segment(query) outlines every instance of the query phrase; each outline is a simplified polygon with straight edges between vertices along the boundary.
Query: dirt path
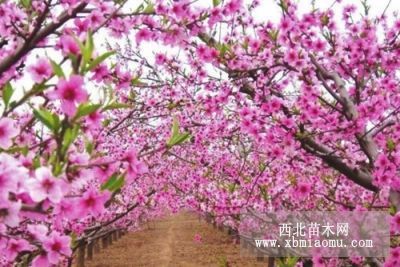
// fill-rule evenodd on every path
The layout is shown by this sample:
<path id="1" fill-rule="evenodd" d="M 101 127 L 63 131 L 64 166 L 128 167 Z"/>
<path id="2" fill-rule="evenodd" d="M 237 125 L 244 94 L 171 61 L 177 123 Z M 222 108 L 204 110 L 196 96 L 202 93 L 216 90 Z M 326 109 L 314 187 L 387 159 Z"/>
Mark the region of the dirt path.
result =
<path id="1" fill-rule="evenodd" d="M 181 213 L 150 224 L 150 230 L 146 227 L 141 231 L 128 234 L 116 242 L 110 247 L 95 255 L 93 261 L 87 261 L 87 267 L 151 267 L 155 266 L 160 267 L 200 267 L 207 266 L 225 267 L 238 266 L 242 267 L 253 266 L 265 266 L 265 262 L 258 262 L 254 259 L 240 257 L 240 246 L 233 244 L 231 239 L 226 233 L 222 233 L 203 221 L 199 222 L 198 218 L 194 215 L 186 213 Z M 199 243 L 194 242 L 194 238 L 195 234 L 200 234 L 203 242 Z"/>
<path id="2" fill-rule="evenodd" d="M 161 250 L 159 255 L 160 259 L 159 264 L 161 266 L 168 266 L 173 256 L 172 245 L 173 247 L 173 240 L 175 236 L 175 232 L 173 230 L 172 223 L 168 224 L 165 237 L 164 238 L 162 234 L 158 236 L 160 237 L 157 242 L 160 242 L 162 245 Z"/>

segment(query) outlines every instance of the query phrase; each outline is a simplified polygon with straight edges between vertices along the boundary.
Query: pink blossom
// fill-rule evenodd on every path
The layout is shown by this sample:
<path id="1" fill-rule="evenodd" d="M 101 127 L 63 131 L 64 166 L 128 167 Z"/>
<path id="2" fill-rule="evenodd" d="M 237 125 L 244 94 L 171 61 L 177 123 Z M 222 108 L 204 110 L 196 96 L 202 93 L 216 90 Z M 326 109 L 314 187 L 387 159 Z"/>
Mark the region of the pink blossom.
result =
<path id="1" fill-rule="evenodd" d="M 132 73 L 131 73 L 128 71 L 123 71 L 122 72 L 120 64 L 115 67 L 115 73 L 118 77 L 119 78 L 118 89 L 121 89 L 128 88 L 131 84 L 133 78 Z"/>
<path id="2" fill-rule="evenodd" d="M 281 101 L 276 98 L 272 98 L 270 102 L 269 101 L 270 110 L 272 113 L 276 112 L 280 110 L 282 103 L 281 105 Z"/>
<path id="3" fill-rule="evenodd" d="M 121 18 L 116 18 L 112 20 L 110 24 L 110 28 L 112 32 L 112 36 L 118 38 L 122 37 L 123 35 L 129 31 L 129 26 L 128 21 Z"/>
<path id="4" fill-rule="evenodd" d="M 166 61 L 166 57 L 165 55 L 161 53 L 157 53 L 155 56 L 155 62 L 157 65 L 161 65 L 165 63 Z"/>
<path id="5" fill-rule="evenodd" d="M 170 27 L 168 32 L 163 36 L 163 40 L 165 44 L 170 45 L 176 44 L 183 40 L 184 36 L 185 38 L 185 33 L 183 29 L 177 25 L 174 24 L 174 25 Z"/>
<path id="6" fill-rule="evenodd" d="M 39 224 L 35 225 L 31 224 L 27 226 L 27 228 L 29 232 L 32 236 L 35 239 L 40 241 L 44 240 L 47 234 L 48 230 L 48 229 L 45 225 Z"/>
<path id="7" fill-rule="evenodd" d="M 381 155 L 380 153 L 378 157 L 377 157 L 375 165 L 380 168 L 384 168 L 388 166 L 390 163 L 390 162 L 386 155 L 382 153 Z"/>
<path id="8" fill-rule="evenodd" d="M 389 256 L 386 260 L 384 264 L 384 267 L 395 267 L 399 266 L 400 262 L 400 247 L 394 247 L 396 248 L 391 248 Z"/>
<path id="9" fill-rule="evenodd" d="M 78 201 L 74 200 L 65 200 L 66 199 L 63 200 L 55 206 L 54 213 L 58 215 L 61 218 L 68 219 L 72 220 L 78 218 L 80 214 L 79 215 L 80 211 L 76 209 L 76 205 L 78 204 Z"/>
<path id="10" fill-rule="evenodd" d="M 62 235 L 55 231 L 50 234 L 50 236 L 43 241 L 43 247 L 47 253 L 47 257 L 48 261 L 52 264 L 56 264 L 59 263 L 60 259 L 61 259 L 66 256 L 70 256 L 72 253 L 72 251 L 70 247 L 71 239 L 69 236 Z"/>
<path id="11" fill-rule="evenodd" d="M 197 243 L 201 243 L 202 241 L 202 236 L 201 235 L 197 233 L 198 234 L 195 234 L 194 238 L 194 242 Z"/>
<path id="12" fill-rule="evenodd" d="M 88 18 L 91 24 L 91 27 L 94 28 L 98 26 L 104 19 L 104 15 L 99 11 L 93 11 Z"/>
<path id="13" fill-rule="evenodd" d="M 302 182 L 300 184 L 299 182 L 296 188 L 295 194 L 299 199 L 303 199 L 310 195 L 311 189 L 311 185 L 310 183 Z"/>
<path id="14" fill-rule="evenodd" d="M 107 80 L 107 77 L 110 75 L 108 67 L 104 64 L 101 64 L 93 70 L 94 73 L 92 77 L 97 82 L 101 82 Z"/>
<path id="15" fill-rule="evenodd" d="M 15 172 L 13 168 L 9 168 L 5 167 L 6 168 L 0 169 L 0 197 L 7 199 L 8 197 L 9 192 L 16 192 L 17 190 L 17 181 L 14 176 Z M 4 164 L 0 164 L 1 167 Z"/>
<path id="16" fill-rule="evenodd" d="M 95 176 L 99 181 L 104 182 L 116 171 L 118 167 L 118 163 L 117 162 L 109 164 L 101 164 L 101 162 L 99 162 L 99 166 L 94 167 L 94 171 L 93 171 Z"/>
<path id="17" fill-rule="evenodd" d="M 80 53 L 80 49 L 79 46 L 76 41 L 72 36 L 67 35 L 63 35 L 60 39 L 60 43 L 62 51 L 66 54 L 70 54 L 77 55 Z"/>
<path id="18" fill-rule="evenodd" d="M 324 258 L 318 255 L 319 256 L 315 256 L 312 258 L 313 266 L 318 267 L 326 267 L 326 266 Z"/>
<path id="19" fill-rule="evenodd" d="M 320 52 L 324 51 L 326 46 L 326 43 L 323 41 L 319 39 L 313 43 L 313 47 L 315 51 Z"/>
<path id="20" fill-rule="evenodd" d="M 279 26 L 279 31 L 283 34 L 289 31 L 294 26 L 294 22 L 289 18 L 285 16 L 285 17 L 282 18 Z"/>
<path id="21" fill-rule="evenodd" d="M 187 6 L 186 3 L 179 3 L 179 2 L 174 4 L 171 10 L 174 15 L 179 18 L 184 17 L 186 13 L 187 15 L 186 6 Z"/>
<path id="22" fill-rule="evenodd" d="M 400 21 L 398 18 L 394 23 L 394 27 L 396 31 L 400 31 Z"/>
<path id="23" fill-rule="evenodd" d="M 80 1 L 78 0 L 61 0 L 61 3 L 65 4 L 69 6 L 71 6 L 75 5 Z"/>
<path id="24" fill-rule="evenodd" d="M 271 153 L 270 153 L 272 158 L 280 158 L 283 154 L 283 149 L 281 147 L 275 146 L 277 147 L 272 148 Z"/>
<path id="25" fill-rule="evenodd" d="M 139 175 L 146 173 L 148 170 L 147 166 L 142 162 L 138 160 L 136 152 L 134 149 L 130 149 L 125 155 L 125 160 L 127 161 L 128 165 L 127 175 L 129 179 L 134 179 Z"/>
<path id="26" fill-rule="evenodd" d="M 13 261 L 18 254 L 18 253 L 31 250 L 31 246 L 30 245 L 26 240 L 22 239 L 12 239 L 8 241 L 7 247 L 5 251 L 4 255 L 8 260 L 9 261 Z"/>
<path id="27" fill-rule="evenodd" d="M 16 137 L 18 135 L 19 131 L 15 126 L 12 119 L 6 118 L 1 118 L 0 121 L 0 148 L 5 149 L 9 149 L 12 145 L 12 138 Z"/>
<path id="28" fill-rule="evenodd" d="M 50 170 L 46 167 L 39 167 L 35 172 L 36 179 L 31 179 L 29 184 L 28 184 L 30 196 L 34 201 L 39 202 L 45 199 L 48 199 L 54 203 L 58 203 L 62 199 L 63 195 L 62 189 L 63 183 L 60 179 L 54 178 Z"/>
<path id="29" fill-rule="evenodd" d="M 51 92 L 49 96 L 53 99 L 61 99 L 61 107 L 64 113 L 69 116 L 73 116 L 76 111 L 76 104 L 86 101 L 88 96 L 86 91 L 82 87 L 84 82 L 82 77 L 78 75 L 72 75 L 69 80 L 62 79 L 58 82 L 56 91 Z"/>
<path id="30" fill-rule="evenodd" d="M 85 165 L 83 164 L 88 164 L 90 157 L 87 153 L 80 153 L 77 151 L 75 151 L 71 153 L 69 157 L 71 163 L 76 164 Z"/>
<path id="31" fill-rule="evenodd" d="M 350 259 L 351 262 L 357 266 L 361 266 L 363 262 L 363 257 L 359 256 L 351 256 Z"/>
<path id="32" fill-rule="evenodd" d="M 85 119 L 86 123 L 90 130 L 91 129 L 95 129 L 101 127 L 101 122 L 104 116 L 102 115 L 100 111 L 95 111 L 88 115 Z"/>
<path id="33" fill-rule="evenodd" d="M 37 83 L 40 83 L 47 79 L 51 76 L 52 72 L 52 68 L 50 64 L 47 59 L 43 58 L 40 59 L 39 58 L 36 64 L 29 67 L 28 70 L 31 74 L 33 81 Z"/>
<path id="34" fill-rule="evenodd" d="M 136 41 L 139 45 L 142 41 L 149 41 L 152 37 L 152 33 L 148 29 L 144 28 L 142 29 L 141 29 L 137 32 L 135 36 L 136 37 Z"/>
<path id="35" fill-rule="evenodd" d="M 18 226 L 20 220 L 19 215 L 19 214 L 21 207 L 21 202 L 13 202 L 5 200 L 1 200 L 0 203 L 0 222 L 5 224 L 11 227 L 14 227 Z"/>
<path id="36" fill-rule="evenodd" d="M 42 252 L 42 253 L 35 257 L 32 262 L 32 267 L 36 267 L 51 266 L 51 264 L 48 259 L 47 254 L 44 252 Z"/>
<path id="37" fill-rule="evenodd" d="M 391 230 L 395 233 L 400 233 L 400 212 L 397 212 L 391 219 L 391 223 L 390 221 L 391 226 Z"/>
<path id="38" fill-rule="evenodd" d="M 5 153 L 0 153 L 0 199 L 9 199 L 9 192 L 16 194 L 23 192 L 25 184 L 24 182 L 28 180 L 28 170 L 22 165 L 20 161 Z"/>
<path id="39" fill-rule="evenodd" d="M 89 20 L 85 19 L 83 20 L 79 19 L 75 19 L 74 22 L 75 25 L 77 29 L 78 33 L 79 34 L 80 34 L 87 31 L 89 28 Z"/>
<path id="40" fill-rule="evenodd" d="M 218 59 L 219 54 L 217 50 L 213 48 L 210 48 L 204 45 L 199 45 L 197 49 L 197 54 L 199 57 L 201 59 L 206 62 L 210 62 L 214 61 Z"/>
<path id="41" fill-rule="evenodd" d="M 251 39 L 250 39 L 248 43 L 249 46 L 253 52 L 257 52 L 259 49 L 261 44 L 259 40 Z"/>
<path id="42" fill-rule="evenodd" d="M 393 176 L 383 170 L 378 169 L 373 173 L 374 175 L 373 184 L 377 186 L 378 187 L 383 187 L 391 185 L 393 182 Z M 395 183 L 396 185 L 396 182 Z"/>
<path id="43" fill-rule="evenodd" d="M 89 214 L 93 216 L 95 216 L 99 214 L 104 211 L 104 205 L 107 200 L 108 200 L 109 196 L 108 190 L 102 193 L 99 193 L 98 191 L 91 189 L 89 189 L 89 190 L 85 192 L 78 202 L 77 207 L 80 212 L 82 216 Z"/>
<path id="44" fill-rule="evenodd" d="M 285 55 L 285 60 L 288 64 L 293 65 L 294 65 L 299 58 L 298 53 L 298 51 L 294 50 L 289 50 Z"/>
<path id="45" fill-rule="evenodd" d="M 211 13 L 208 23 L 210 27 L 212 27 L 217 23 L 222 20 L 223 17 L 222 14 L 221 10 L 217 8 L 214 8 L 211 12 Z"/>
<path id="46" fill-rule="evenodd" d="M 225 12 L 226 10 L 227 14 L 232 14 L 239 11 L 242 5 L 242 0 L 232 0 L 228 2 L 225 7 Z"/>

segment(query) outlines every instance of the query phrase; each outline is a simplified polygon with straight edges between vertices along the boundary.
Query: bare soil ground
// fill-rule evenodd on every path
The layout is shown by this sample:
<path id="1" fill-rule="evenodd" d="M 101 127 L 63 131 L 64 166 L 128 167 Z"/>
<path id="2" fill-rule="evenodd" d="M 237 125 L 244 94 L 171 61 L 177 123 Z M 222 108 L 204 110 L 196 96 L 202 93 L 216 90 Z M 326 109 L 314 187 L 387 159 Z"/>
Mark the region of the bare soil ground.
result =
<path id="1" fill-rule="evenodd" d="M 266 262 L 258 262 L 253 258 L 245 258 L 240 256 L 240 245 L 234 244 L 229 236 L 203 221 L 199 221 L 196 215 L 185 213 L 180 213 L 150 224 L 150 230 L 145 226 L 142 231 L 127 234 L 106 249 L 102 249 L 99 253 L 94 255 L 94 260 L 85 262 L 88 267 L 151 267 L 155 266 L 160 267 L 210 267 L 214 266 L 219 267 L 229 267 L 233 266 L 248 267 L 266 266 Z M 200 234 L 202 238 L 202 242 L 197 244 L 194 240 L 195 234 Z"/>

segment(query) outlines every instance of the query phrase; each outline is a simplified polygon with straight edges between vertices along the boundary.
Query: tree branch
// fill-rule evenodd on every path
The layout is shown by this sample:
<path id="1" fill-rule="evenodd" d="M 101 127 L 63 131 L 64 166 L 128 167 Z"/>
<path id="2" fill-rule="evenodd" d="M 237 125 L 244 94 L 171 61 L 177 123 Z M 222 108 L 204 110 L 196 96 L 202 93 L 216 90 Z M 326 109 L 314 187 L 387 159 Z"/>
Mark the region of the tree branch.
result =
<path id="1" fill-rule="evenodd" d="M 362 170 L 350 167 L 346 164 L 338 157 L 328 148 L 322 145 L 315 142 L 314 140 L 307 136 L 303 137 L 298 137 L 298 139 L 301 143 L 302 147 L 308 152 L 318 157 L 331 167 L 339 172 L 344 175 L 352 181 L 368 190 L 375 192 L 379 190 L 377 187 L 372 184 L 372 175 L 367 171 Z"/>
<path id="2" fill-rule="evenodd" d="M 41 41 L 48 36 L 54 32 L 66 22 L 70 19 L 75 17 L 78 13 L 86 7 L 87 3 L 82 2 L 74 9 L 70 13 L 66 11 L 61 14 L 57 20 L 57 22 L 53 22 L 41 30 L 38 30 L 34 37 L 32 34 L 20 47 L 16 49 L 15 53 L 12 54 L 3 59 L 0 63 L 0 75 L 6 71 L 19 61 L 23 57 L 29 52 Z"/>

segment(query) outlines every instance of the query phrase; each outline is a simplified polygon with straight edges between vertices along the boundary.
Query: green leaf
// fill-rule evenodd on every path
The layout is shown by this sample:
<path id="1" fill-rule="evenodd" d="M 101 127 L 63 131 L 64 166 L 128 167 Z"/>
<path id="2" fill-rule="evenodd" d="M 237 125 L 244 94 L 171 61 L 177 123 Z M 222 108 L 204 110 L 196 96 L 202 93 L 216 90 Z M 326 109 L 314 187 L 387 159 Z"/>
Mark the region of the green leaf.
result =
<path id="1" fill-rule="evenodd" d="M 265 167 L 267 167 L 265 163 L 261 162 L 259 164 L 259 171 L 262 172 L 267 168 Z"/>
<path id="2" fill-rule="evenodd" d="M 222 59 L 225 55 L 225 54 L 229 52 L 230 54 L 231 52 L 231 46 L 227 44 L 223 43 L 224 44 L 220 44 L 217 46 L 219 50 L 221 58 L 222 56 Z"/>
<path id="3" fill-rule="evenodd" d="M 87 152 L 87 153 L 91 154 L 93 151 L 93 146 L 94 148 L 93 143 L 94 142 L 90 142 L 88 139 L 85 143 L 85 148 Z"/>
<path id="4" fill-rule="evenodd" d="M 105 60 L 109 57 L 115 54 L 115 51 L 110 51 L 108 52 L 107 52 L 98 57 L 89 63 L 88 68 L 87 66 L 87 71 L 90 71 L 94 69 Z"/>
<path id="5" fill-rule="evenodd" d="M 231 194 L 234 192 L 236 188 L 236 184 L 234 183 L 230 183 L 232 184 L 228 184 L 228 189 Z"/>
<path id="6" fill-rule="evenodd" d="M 125 181 L 125 177 L 123 176 L 122 176 L 114 182 L 110 187 L 109 190 L 112 192 L 114 192 L 121 188 L 122 188 L 123 184 L 124 186 Z"/>
<path id="7" fill-rule="evenodd" d="M 82 55 L 85 62 L 88 63 L 90 60 L 92 56 L 94 48 L 93 37 L 92 33 L 90 30 L 87 35 L 87 36 L 84 48 L 83 47 Z"/>
<path id="8" fill-rule="evenodd" d="M 73 71 L 78 72 L 79 70 L 79 66 L 78 57 L 75 55 L 70 53 L 69 55 L 68 53 L 68 57 L 71 61 L 71 63 L 73 70 Z M 81 46 L 81 43 L 80 44 Z"/>
<path id="9" fill-rule="evenodd" d="M 134 102 L 136 98 L 137 95 L 136 94 L 132 89 L 129 94 L 128 99 Z"/>
<path id="10" fill-rule="evenodd" d="M 28 8 L 27 9 L 31 7 L 31 0 L 20 0 L 20 2 L 24 8 Z"/>
<path id="11" fill-rule="evenodd" d="M 288 11 L 288 3 L 287 5 L 286 0 L 281 0 L 279 4 L 279 5 L 285 13 L 286 12 Z"/>
<path id="12" fill-rule="evenodd" d="M 268 34 L 271 40 L 275 42 L 277 41 L 279 33 L 279 30 L 272 30 L 268 32 Z"/>
<path id="13" fill-rule="evenodd" d="M 190 138 L 190 134 L 188 132 L 184 132 L 184 133 L 177 135 L 179 136 L 175 139 L 174 140 L 173 146 L 174 145 L 178 145 L 184 142 Z"/>
<path id="14" fill-rule="evenodd" d="M 143 13 L 150 14 L 154 13 L 155 9 L 154 8 L 154 3 L 150 2 L 149 2 L 145 9 L 144 8 Z"/>
<path id="15" fill-rule="evenodd" d="M 4 103 L 7 108 L 8 105 L 10 100 L 13 93 L 13 89 L 10 83 L 9 82 L 5 84 L 3 88 L 2 93 L 4 95 L 2 95 Z"/>
<path id="16" fill-rule="evenodd" d="M 264 201 L 268 201 L 268 194 L 265 186 L 259 186 L 259 188 L 262 198 L 263 196 Z"/>
<path id="17" fill-rule="evenodd" d="M 279 261 L 277 263 L 278 266 L 281 267 L 294 267 L 298 261 L 299 258 L 297 257 L 286 257 L 288 258 L 279 259 Z"/>
<path id="18" fill-rule="evenodd" d="M 170 147 L 181 144 L 182 143 L 188 139 L 189 139 L 190 135 L 188 132 L 186 132 L 180 133 L 179 128 L 179 124 L 178 120 L 174 117 L 172 126 L 171 135 L 168 141 L 167 142 L 167 146 Z"/>
<path id="19" fill-rule="evenodd" d="M 106 182 L 101 185 L 101 190 L 108 190 L 112 192 L 113 192 L 119 189 L 124 185 L 125 181 L 125 180 L 124 176 L 118 176 L 117 172 L 116 174 L 115 172 Z"/>
<path id="20" fill-rule="evenodd" d="M 329 24 L 329 18 L 327 14 L 325 14 L 321 16 L 320 19 L 322 25 L 325 26 Z"/>
<path id="21" fill-rule="evenodd" d="M 111 103 L 105 107 L 104 106 L 103 111 L 118 109 L 128 108 L 132 108 L 132 105 L 123 103 L 116 102 L 112 102 L 114 103 Z"/>
<path id="22" fill-rule="evenodd" d="M 86 38 L 85 42 L 83 44 L 76 36 L 72 36 L 78 44 L 79 46 L 82 57 L 82 60 L 80 61 L 81 67 L 80 73 L 83 75 L 86 69 L 86 65 L 90 62 L 93 52 L 94 47 L 93 43 L 93 39 L 91 31 L 89 31 Z M 73 70 L 77 72 L 79 70 L 78 59 L 78 58 L 71 57 L 71 55 L 69 55 L 70 58 L 72 62 L 73 68 Z"/>
<path id="23" fill-rule="evenodd" d="M 68 150 L 69 146 L 74 142 L 77 137 L 79 133 L 79 125 L 75 125 L 73 128 L 69 128 L 65 130 L 64 136 L 63 138 L 62 149 L 61 151 L 64 155 Z"/>
<path id="24" fill-rule="evenodd" d="M 29 152 L 29 147 L 27 146 L 23 146 L 21 149 L 21 153 L 25 156 L 27 156 L 27 155 Z"/>
<path id="25" fill-rule="evenodd" d="M 134 78 L 131 80 L 131 85 L 136 86 L 134 85 L 139 85 L 141 83 L 140 78 L 140 76 L 138 76 Z"/>
<path id="26" fill-rule="evenodd" d="M 74 35 L 72 35 L 73 39 L 75 40 L 78 45 L 80 49 L 81 54 L 83 55 L 84 52 L 86 48 L 84 44 L 85 43 L 82 43 L 80 39 Z"/>
<path id="27" fill-rule="evenodd" d="M 173 120 L 172 131 L 172 135 L 173 137 L 179 134 L 179 122 L 176 118 L 175 116 Z"/>
<path id="28" fill-rule="evenodd" d="M 26 156 L 27 155 L 29 151 L 29 147 L 25 146 L 21 147 L 13 147 L 7 150 L 8 153 L 20 153 Z"/>
<path id="29" fill-rule="evenodd" d="M 53 169 L 52 171 L 54 176 L 58 176 L 62 173 L 63 169 L 63 164 L 58 161 L 56 161 L 53 165 Z"/>
<path id="30" fill-rule="evenodd" d="M 34 158 L 33 161 L 33 165 L 34 169 L 36 169 L 40 167 L 41 166 L 40 157 L 38 156 Z"/>
<path id="31" fill-rule="evenodd" d="M 142 12 L 140 11 L 144 10 L 144 7 L 143 2 L 142 5 L 141 3 L 135 11 L 137 13 Z"/>
<path id="32" fill-rule="evenodd" d="M 78 235 L 74 232 L 73 231 L 70 235 L 71 239 L 71 247 L 72 249 L 78 244 L 77 239 L 78 239 Z"/>
<path id="33" fill-rule="evenodd" d="M 60 121 L 59 117 L 55 114 L 53 114 L 49 111 L 45 109 L 38 109 L 33 111 L 35 117 L 44 124 L 44 125 L 55 133 L 57 132 L 60 126 Z"/>
<path id="34" fill-rule="evenodd" d="M 51 60 L 50 61 L 52 68 L 53 72 L 57 77 L 61 78 L 65 78 L 65 75 L 60 65 L 55 62 L 56 61 Z"/>
<path id="35" fill-rule="evenodd" d="M 75 116 L 75 119 L 86 116 L 98 110 L 101 106 L 100 104 L 82 103 L 84 104 L 80 104 L 77 110 L 77 112 Z"/>
<path id="36" fill-rule="evenodd" d="M 386 146 L 389 152 L 391 152 L 395 150 L 396 146 L 396 144 L 393 139 L 389 138 L 386 143 Z"/>
<path id="37" fill-rule="evenodd" d="M 394 216 L 397 212 L 397 209 L 395 205 L 391 205 L 389 209 L 389 211 L 390 215 Z"/>
<path id="38" fill-rule="evenodd" d="M 103 127 L 105 127 L 109 126 L 112 121 L 111 119 L 105 119 L 105 121 L 104 119 L 102 123 Z"/>
<path id="39" fill-rule="evenodd" d="M 215 0 L 211 1 L 213 2 L 213 7 L 216 7 L 221 4 L 222 0 Z"/>
<path id="40" fill-rule="evenodd" d="M 175 108 L 179 106 L 179 102 L 173 102 L 169 103 L 167 107 L 169 110 L 173 110 Z"/>
<path id="41" fill-rule="evenodd" d="M 106 182 L 101 185 L 101 190 L 105 190 L 109 188 L 117 179 L 118 175 L 117 173 L 114 173 Z"/>

